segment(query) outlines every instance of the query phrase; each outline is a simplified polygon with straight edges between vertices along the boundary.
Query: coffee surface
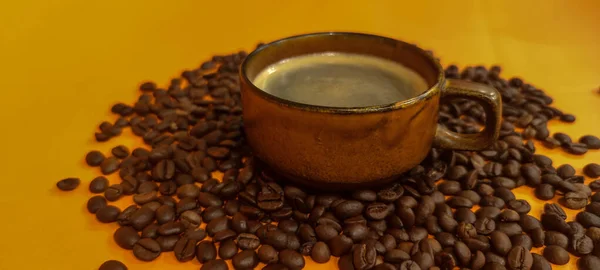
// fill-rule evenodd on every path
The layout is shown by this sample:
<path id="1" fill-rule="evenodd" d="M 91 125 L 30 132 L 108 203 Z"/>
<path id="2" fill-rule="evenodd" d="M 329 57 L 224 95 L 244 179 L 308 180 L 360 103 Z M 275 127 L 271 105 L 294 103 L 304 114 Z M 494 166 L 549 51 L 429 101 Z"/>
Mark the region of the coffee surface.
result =
<path id="1" fill-rule="evenodd" d="M 300 103 L 315 105 L 337 107 L 358 107 L 388 104 L 412 98 L 428 89 L 427 83 L 419 74 L 397 62 L 373 56 L 366 55 L 332 52 L 298 56 L 282 60 L 267 67 L 257 75 L 253 82 L 258 87 L 264 91 L 281 98 Z"/>

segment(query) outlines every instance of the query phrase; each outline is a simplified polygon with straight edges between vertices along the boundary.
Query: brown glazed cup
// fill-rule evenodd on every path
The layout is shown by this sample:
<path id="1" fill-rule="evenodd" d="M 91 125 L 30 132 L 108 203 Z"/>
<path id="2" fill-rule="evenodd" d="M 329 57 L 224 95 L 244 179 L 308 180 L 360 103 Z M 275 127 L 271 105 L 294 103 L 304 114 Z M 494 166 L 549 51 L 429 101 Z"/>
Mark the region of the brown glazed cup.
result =
<path id="1" fill-rule="evenodd" d="M 490 86 L 460 80 L 446 79 L 442 67 L 430 54 L 411 44 L 389 38 L 374 35 L 355 33 L 330 32 L 300 35 L 282 39 L 260 47 L 249 55 L 242 64 L 240 72 L 244 126 L 247 140 L 255 155 L 275 172 L 293 181 L 321 189 L 345 189 L 383 184 L 393 180 L 401 174 L 417 165 L 426 157 L 432 146 L 448 149 L 465 150 L 479 150 L 487 148 L 497 139 L 501 120 L 501 98 L 498 92 Z M 428 84 L 429 89 L 415 97 L 385 105 L 362 107 L 330 107 L 299 103 L 283 99 L 261 90 L 252 83 L 256 75 L 269 65 L 290 57 L 321 52 L 340 52 L 371 55 L 396 61 L 410 68 L 422 76 Z M 437 124 L 440 99 L 467 98 L 481 104 L 486 113 L 486 125 L 479 134 L 457 134 Z"/>

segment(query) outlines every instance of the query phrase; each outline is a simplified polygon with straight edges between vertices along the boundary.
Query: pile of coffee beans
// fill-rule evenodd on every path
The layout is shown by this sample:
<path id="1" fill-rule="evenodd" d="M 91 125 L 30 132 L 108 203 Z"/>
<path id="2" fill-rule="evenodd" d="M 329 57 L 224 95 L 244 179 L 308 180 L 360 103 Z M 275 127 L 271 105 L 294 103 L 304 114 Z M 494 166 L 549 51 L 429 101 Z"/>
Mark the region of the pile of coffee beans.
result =
<path id="1" fill-rule="evenodd" d="M 591 135 L 581 137 L 576 143 L 564 133 L 551 134 L 546 124 L 552 120 L 573 122 L 576 118 L 551 106 L 552 99 L 542 91 L 518 78 L 502 79 L 500 67 L 467 67 L 461 71 L 454 65 L 445 70 L 447 78 L 459 78 L 491 85 L 500 91 L 503 101 L 503 119 L 499 140 L 487 150 L 475 152 L 432 149 L 424 161 L 387 186 L 344 193 L 311 190 L 295 186 L 270 171 L 253 157 L 244 137 L 238 70 L 247 53 L 239 53 L 214 57 L 197 68 L 185 71 L 164 89 L 151 82 L 141 83 L 139 99 L 132 105 L 117 102 L 111 109 L 118 117 L 117 121 L 101 123 L 95 137 L 99 141 L 107 141 L 121 134 L 122 128 L 130 128 L 148 146 L 131 149 L 125 146 L 115 146 L 108 157 L 98 151 L 90 151 L 84 159 L 89 166 L 98 167 L 103 175 L 118 174 L 121 183 L 110 183 L 105 176 L 98 176 L 89 183 L 89 192 L 96 194 L 87 202 L 87 209 L 102 223 L 118 223 L 120 227 L 114 233 L 114 241 L 141 261 L 151 261 L 161 256 L 173 256 L 180 262 L 196 260 L 202 263 L 201 269 L 228 269 L 225 260 L 230 260 L 235 269 L 252 269 L 263 263 L 266 269 L 302 269 L 308 257 L 318 263 L 325 263 L 337 256 L 339 269 L 415 270 L 424 269 L 551 269 L 551 264 L 565 265 L 570 261 L 569 253 L 582 257 L 577 263 L 579 269 L 597 269 L 600 253 L 600 192 L 600 180 L 593 181 L 587 186 L 571 165 L 554 166 L 550 158 L 537 154 L 533 139 L 541 141 L 546 148 L 561 148 L 572 155 L 581 155 L 592 149 L 600 149 L 600 139 Z M 440 106 L 439 123 L 458 133 L 475 133 L 481 130 L 485 118 L 484 111 L 477 103 L 466 100 L 453 100 Z M 543 213 L 530 213 L 531 205 L 525 200 L 517 199 L 511 190 L 524 185 L 531 187 L 537 198 L 545 201 L 560 196 L 559 204 L 546 203 Z M 56 183 L 61 190 L 74 190 L 80 179 L 69 178 Z M 135 204 L 123 209 L 108 204 L 131 195 Z M 590 164 L 583 170 L 591 178 L 600 177 L 600 165 Z M 567 221 L 563 207 L 582 210 L 573 221 Z M 108 261 L 100 269 L 127 269 L 120 262 Z M 530 253 L 532 247 L 545 247 L 541 255 Z"/>

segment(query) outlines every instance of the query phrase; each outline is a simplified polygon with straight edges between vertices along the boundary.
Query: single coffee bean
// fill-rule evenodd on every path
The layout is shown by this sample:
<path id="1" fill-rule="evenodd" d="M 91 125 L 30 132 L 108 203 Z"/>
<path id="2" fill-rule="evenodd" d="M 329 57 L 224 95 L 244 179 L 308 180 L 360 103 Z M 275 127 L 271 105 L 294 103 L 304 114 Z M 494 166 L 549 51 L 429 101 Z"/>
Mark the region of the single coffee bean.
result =
<path id="1" fill-rule="evenodd" d="M 108 188 L 109 184 L 109 182 L 107 178 L 103 176 L 98 176 L 91 181 L 89 185 L 89 191 L 93 193 L 102 193 Z"/>
<path id="2" fill-rule="evenodd" d="M 579 140 L 580 143 L 582 143 L 586 145 L 588 149 L 600 149 L 600 140 L 598 137 L 591 135 L 584 135 L 586 136 L 582 136 Z"/>
<path id="3" fill-rule="evenodd" d="M 594 214 L 588 212 L 582 211 L 577 214 L 576 219 L 578 222 L 582 224 L 585 228 L 594 227 L 600 227 L 600 217 Z"/>
<path id="4" fill-rule="evenodd" d="M 63 191 L 71 191 L 75 189 L 79 186 L 80 182 L 80 179 L 78 178 L 66 178 L 57 182 L 56 187 L 57 185 L 57 188 Z"/>
<path id="5" fill-rule="evenodd" d="M 196 247 L 196 255 L 195 253 L 197 260 L 201 263 L 205 263 L 216 258 L 217 254 L 217 251 L 215 245 L 210 241 L 201 241 Z"/>
<path id="6" fill-rule="evenodd" d="M 535 188 L 535 196 L 539 199 L 544 200 L 548 200 L 552 199 L 555 195 L 555 189 L 552 185 L 548 184 L 542 184 Z"/>
<path id="7" fill-rule="evenodd" d="M 370 269 L 375 265 L 376 259 L 377 254 L 374 246 L 365 244 L 360 244 L 355 247 L 352 254 L 353 258 L 353 264 L 356 269 Z"/>
<path id="8" fill-rule="evenodd" d="M 597 256 L 591 255 L 587 255 L 582 257 L 577 261 L 577 268 L 581 270 L 588 270 L 597 269 L 600 265 L 600 260 Z"/>
<path id="9" fill-rule="evenodd" d="M 526 234 L 522 234 L 518 235 L 515 235 L 511 237 L 511 240 L 513 247 L 516 246 L 520 246 L 524 247 L 528 250 L 531 250 L 533 246 L 533 242 L 530 236 Z"/>
<path id="10" fill-rule="evenodd" d="M 104 195 L 107 200 L 112 202 L 117 200 L 123 196 L 124 195 L 122 186 L 118 184 L 115 184 L 110 186 L 105 190 Z"/>
<path id="11" fill-rule="evenodd" d="M 155 211 L 148 207 L 144 206 L 139 209 L 132 214 L 130 219 L 132 227 L 137 230 L 139 231 L 154 221 L 155 217 Z"/>
<path id="12" fill-rule="evenodd" d="M 233 256 L 232 260 L 232 264 L 235 269 L 254 269 L 259 262 L 258 256 L 254 250 L 244 250 L 239 253 Z"/>
<path id="13" fill-rule="evenodd" d="M 205 262 L 201 267 L 200 270 L 226 270 L 229 268 L 228 267 L 224 260 L 220 259 L 216 259 Z"/>
<path id="14" fill-rule="evenodd" d="M 333 256 L 340 257 L 346 254 L 351 250 L 353 243 L 352 239 L 347 236 L 342 234 L 343 235 L 338 235 L 332 238 L 328 243 L 331 253 Z"/>
<path id="15" fill-rule="evenodd" d="M 531 270 L 551 270 L 552 268 L 549 262 L 541 255 L 533 253 L 532 255 L 533 261 L 532 265 Z"/>
<path id="16" fill-rule="evenodd" d="M 473 225 L 476 230 L 479 234 L 487 235 L 493 232 L 496 228 L 496 224 L 494 220 L 490 218 L 486 217 L 482 217 L 484 218 L 478 218 Z"/>
<path id="17" fill-rule="evenodd" d="M 104 223 L 108 223 L 115 222 L 121 211 L 118 207 L 110 205 L 107 206 L 100 209 L 96 212 L 96 217 L 100 222 Z"/>
<path id="18" fill-rule="evenodd" d="M 133 252 L 134 256 L 140 260 L 145 261 L 151 261 L 157 258 L 161 254 L 161 250 L 160 246 L 156 240 L 149 238 L 143 238 L 138 241 L 133 247 Z"/>
<path id="19" fill-rule="evenodd" d="M 585 175 L 589 177 L 594 178 L 600 177 L 600 164 L 592 163 L 591 163 L 584 166 L 583 171 Z"/>
<path id="20" fill-rule="evenodd" d="M 119 160 L 115 157 L 109 157 L 105 159 L 104 159 L 101 164 L 100 166 L 102 174 L 107 175 L 111 174 L 115 172 L 119 169 L 119 164 L 120 166 Z"/>
<path id="21" fill-rule="evenodd" d="M 230 259 L 236 254 L 237 254 L 238 248 L 234 240 L 230 239 L 224 241 L 219 244 L 219 248 L 218 253 L 220 258 L 225 260 Z"/>
<path id="22" fill-rule="evenodd" d="M 136 230 L 129 226 L 125 226 L 119 228 L 114 232 L 113 237 L 114 240 L 121 248 L 130 250 L 133 249 L 134 245 L 140 240 L 140 236 Z"/>
<path id="23" fill-rule="evenodd" d="M 158 195 L 156 191 L 149 191 L 149 192 L 138 194 L 137 194 L 133 196 L 133 200 L 136 204 L 141 205 L 143 205 L 150 202 L 155 201 L 158 199 Z"/>
<path id="24" fill-rule="evenodd" d="M 546 246 L 543 251 L 543 256 L 550 262 L 554 264 L 560 265 L 564 265 L 568 263 L 570 259 L 568 252 L 563 248 L 558 246 L 552 245 L 548 246 Z"/>
<path id="25" fill-rule="evenodd" d="M 421 268 L 415 261 L 409 260 L 407 260 L 401 263 L 399 268 L 396 269 L 403 270 L 421 270 Z"/>
<path id="26" fill-rule="evenodd" d="M 271 246 L 269 245 L 262 245 L 258 250 L 257 254 L 260 261 L 266 264 L 278 262 L 279 258 L 278 257 L 278 251 Z"/>
<path id="27" fill-rule="evenodd" d="M 600 228 L 594 227 L 589 227 L 586 231 L 586 235 L 591 238 L 594 243 L 596 243 L 600 241 Z"/>
<path id="28" fill-rule="evenodd" d="M 365 210 L 365 216 L 370 219 L 375 220 L 381 220 L 386 218 L 390 211 L 389 210 L 388 206 L 383 203 L 375 202 L 368 205 Z"/>
<path id="29" fill-rule="evenodd" d="M 313 260 L 318 263 L 325 263 L 329 261 L 331 256 L 329 248 L 324 242 L 317 242 L 313 247 L 310 255 Z"/>
<path id="30" fill-rule="evenodd" d="M 94 214 L 95 213 L 99 210 L 107 206 L 107 202 L 105 198 L 102 196 L 97 195 L 90 198 L 87 203 L 87 209 L 90 213 Z"/>
<path id="31" fill-rule="evenodd" d="M 109 261 L 105 261 L 99 268 L 99 270 L 128 270 L 128 268 L 122 262 L 115 260 L 107 260 Z"/>
<path id="32" fill-rule="evenodd" d="M 144 228 L 141 233 L 141 237 L 144 238 L 151 238 L 155 239 L 159 236 L 158 231 L 159 225 L 155 223 L 152 223 Z"/>
<path id="33" fill-rule="evenodd" d="M 571 229 L 570 227 L 563 218 L 555 214 L 550 214 L 544 213 L 541 217 L 541 222 L 544 228 L 548 230 L 553 230 L 568 234 L 570 233 Z M 580 221 L 580 223 L 584 223 L 582 222 Z"/>
<path id="34" fill-rule="evenodd" d="M 260 244 L 260 239 L 255 235 L 253 234 L 243 233 L 239 235 L 238 234 L 236 241 L 238 247 L 243 250 L 251 249 L 253 250 L 257 249 Z"/>
<path id="35" fill-rule="evenodd" d="M 594 243 L 591 238 L 584 234 L 574 234 L 570 242 L 569 249 L 572 253 L 578 256 L 581 256 L 589 254 L 593 251 L 594 247 Z"/>
<path id="36" fill-rule="evenodd" d="M 126 146 L 121 145 L 114 147 L 111 151 L 112 155 L 118 158 L 123 159 L 129 156 L 129 150 Z"/>
<path id="37" fill-rule="evenodd" d="M 181 237 L 176 243 L 174 247 L 174 253 L 177 260 L 181 262 L 185 262 L 193 259 L 196 254 L 196 248 L 197 240 L 191 239 L 187 237 Z"/>
<path id="38" fill-rule="evenodd" d="M 192 229 L 196 228 L 200 226 L 202 220 L 199 214 L 193 210 L 189 210 L 184 212 L 180 215 L 180 221 L 181 223 L 185 228 Z"/>
<path id="39" fill-rule="evenodd" d="M 560 201 L 564 206 L 570 209 L 575 209 L 575 210 L 584 208 L 587 205 L 588 201 L 588 196 L 585 194 L 581 192 L 569 192 L 565 194 L 564 198 L 565 199 Z"/>
<path id="40" fill-rule="evenodd" d="M 368 230 L 367 226 L 364 225 L 359 223 L 354 223 L 356 224 L 351 224 L 345 227 L 343 231 L 344 235 L 348 236 L 349 237 L 356 243 L 360 242 L 366 238 L 368 234 Z M 328 235 L 324 237 L 326 238 L 320 237 L 320 239 L 324 241 L 328 241 L 330 240 L 337 235 L 337 231 L 336 230 L 334 235 L 332 231 L 332 235 Z M 317 236 L 319 236 L 319 227 L 316 228 Z"/>
<path id="41" fill-rule="evenodd" d="M 350 201 L 345 201 L 341 203 L 335 207 L 335 216 L 341 219 L 344 219 L 361 214 L 364 208 L 364 206 L 361 202 L 353 200 L 348 200 Z"/>
<path id="42" fill-rule="evenodd" d="M 86 155 L 85 160 L 88 165 L 94 167 L 98 166 L 104 161 L 105 157 L 101 152 L 94 150 L 89 152 Z"/>
<path id="43" fill-rule="evenodd" d="M 492 246 L 497 253 L 503 256 L 505 256 L 509 252 L 512 247 L 512 244 L 508 235 L 502 231 L 496 230 L 497 231 L 493 231 L 490 235 L 490 238 Z"/>

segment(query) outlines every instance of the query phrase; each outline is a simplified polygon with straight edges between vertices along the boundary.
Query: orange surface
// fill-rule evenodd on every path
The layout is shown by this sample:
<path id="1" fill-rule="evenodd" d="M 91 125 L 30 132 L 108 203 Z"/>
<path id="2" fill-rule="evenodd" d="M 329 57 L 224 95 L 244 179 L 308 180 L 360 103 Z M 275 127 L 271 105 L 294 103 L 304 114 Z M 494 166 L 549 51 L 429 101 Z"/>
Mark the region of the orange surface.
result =
<path id="1" fill-rule="evenodd" d="M 314 0 L 292 1 L 161 1 L 157 0 L 103 1 L 3 1 L 0 9 L 0 81 L 1 143 L 0 171 L 2 194 L 0 201 L 1 224 L 0 269 L 96 269 L 106 259 L 122 260 L 132 269 L 199 269 L 198 262 L 178 263 L 172 254 L 165 254 L 151 264 L 137 261 L 130 252 L 118 248 L 112 239 L 113 225 L 99 224 L 84 208 L 88 197 L 87 184 L 99 171 L 84 167 L 83 156 L 88 151 L 95 148 L 106 152 L 119 142 L 134 148 L 141 141 L 129 135 L 102 145 L 92 140 L 98 122 L 108 118 L 110 105 L 117 101 L 133 102 L 137 95 L 136 87 L 140 81 L 150 79 L 164 84 L 183 69 L 194 67 L 213 53 L 228 53 L 238 49 L 252 49 L 256 43 L 300 33 L 329 30 L 349 30 L 381 34 L 417 43 L 424 48 L 434 50 L 445 64 L 502 64 L 505 76 L 519 75 L 550 93 L 555 98 L 557 107 L 578 116 L 575 124 L 552 123 L 551 132 L 563 131 L 576 138 L 585 134 L 600 135 L 600 95 L 593 93 L 600 85 L 600 27 L 599 7 L 596 1 L 438 1 L 413 1 L 334 1 Z M 589 162 L 600 162 L 600 151 L 594 151 L 583 157 L 573 157 L 558 150 L 549 151 L 539 147 L 541 153 L 549 154 L 557 164 L 569 163 L 580 169 Z M 55 181 L 68 176 L 82 177 L 83 185 L 73 193 L 61 193 L 56 190 Z M 518 197 L 528 199 L 534 207 L 532 213 L 538 215 L 543 203 L 533 197 L 529 188 L 516 191 Z M 308 269 L 335 269 L 335 263 L 320 265 L 308 262 Z M 575 269 L 573 259 L 570 265 L 554 269 Z M 569 219 L 574 217 L 575 211 L 569 211 Z M 123 200 L 118 205 L 123 206 L 129 201 Z"/>

